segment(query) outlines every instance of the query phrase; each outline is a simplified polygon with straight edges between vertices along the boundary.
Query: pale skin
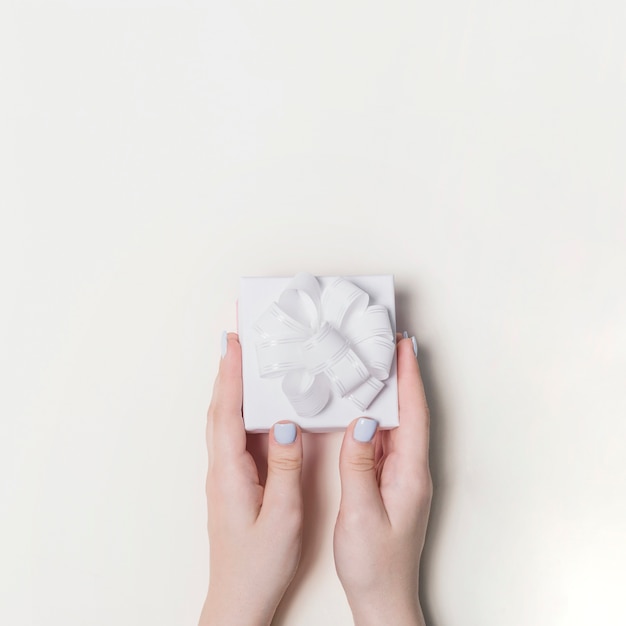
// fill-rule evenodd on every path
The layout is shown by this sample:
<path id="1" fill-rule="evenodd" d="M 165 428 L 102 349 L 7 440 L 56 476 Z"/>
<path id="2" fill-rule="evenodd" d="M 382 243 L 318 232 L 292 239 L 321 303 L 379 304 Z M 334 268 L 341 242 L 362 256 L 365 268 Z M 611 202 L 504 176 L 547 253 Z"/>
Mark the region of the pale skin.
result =
<path id="1" fill-rule="evenodd" d="M 316 522 L 303 519 L 302 473 L 302 434 L 298 426 L 294 443 L 280 444 L 274 437 L 274 427 L 267 438 L 267 466 L 259 469 L 249 449 L 254 437 L 245 433 L 242 418 L 241 348 L 236 334 L 230 333 L 214 386 L 207 422 L 208 471 L 206 484 L 210 549 L 210 584 L 198 626 L 268 626 L 299 564 L 303 524 Z M 334 533 L 334 554 L 336 569 L 353 614 L 355 626 L 424 626 L 418 593 L 419 568 L 432 497 L 432 483 L 428 464 L 429 414 L 418 365 L 410 339 L 397 339 L 400 427 L 390 430 L 377 430 L 370 442 L 357 441 L 353 435 L 357 419 L 346 428 L 339 460 L 342 495 Z"/>

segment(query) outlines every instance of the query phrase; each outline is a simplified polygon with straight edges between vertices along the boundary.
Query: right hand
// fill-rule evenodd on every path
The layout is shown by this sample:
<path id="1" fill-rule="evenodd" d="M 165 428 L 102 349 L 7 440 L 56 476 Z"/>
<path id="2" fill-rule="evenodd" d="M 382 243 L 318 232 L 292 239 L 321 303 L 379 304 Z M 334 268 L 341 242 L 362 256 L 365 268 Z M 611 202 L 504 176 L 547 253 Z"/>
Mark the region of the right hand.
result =
<path id="1" fill-rule="evenodd" d="M 340 467 L 342 494 L 334 535 L 334 552 L 336 568 L 351 608 L 356 626 L 379 626 L 389 624 L 396 626 L 420 626 L 424 624 L 418 593 L 420 557 L 424 544 L 432 494 L 432 483 L 428 461 L 429 439 L 429 414 L 419 369 L 410 339 L 402 339 L 397 346 L 400 425 L 397 429 L 374 432 L 375 422 L 364 417 L 354 420 L 346 431 L 340 455 Z M 371 432 L 373 438 L 363 442 Z"/>

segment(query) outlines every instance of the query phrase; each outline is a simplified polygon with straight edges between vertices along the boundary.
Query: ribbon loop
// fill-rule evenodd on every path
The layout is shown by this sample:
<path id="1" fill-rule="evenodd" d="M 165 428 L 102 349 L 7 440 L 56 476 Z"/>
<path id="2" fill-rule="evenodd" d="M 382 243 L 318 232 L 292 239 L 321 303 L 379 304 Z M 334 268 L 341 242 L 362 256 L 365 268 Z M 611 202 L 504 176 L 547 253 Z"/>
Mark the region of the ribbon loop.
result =
<path id="1" fill-rule="evenodd" d="M 331 398 L 331 385 L 342 398 L 350 399 L 361 411 L 365 411 L 384 387 L 383 381 L 388 378 L 395 353 L 395 342 L 387 309 L 380 305 L 369 305 L 369 294 L 344 278 L 337 278 L 322 292 L 315 276 L 301 272 L 293 278 L 277 300 L 258 318 L 255 328 L 261 339 L 257 344 L 257 357 L 260 376 L 269 378 L 283 376 L 282 387 L 283 392 L 300 417 L 311 417 L 321 412 Z"/>
<path id="2" fill-rule="evenodd" d="M 277 303 L 273 303 L 261 316 L 257 321 L 254 328 L 259 335 L 264 338 L 277 337 L 299 337 L 303 338 L 308 336 L 309 330 L 306 326 L 302 324 L 282 310 Z"/>
<path id="3" fill-rule="evenodd" d="M 326 320 L 336 328 L 341 328 L 345 317 L 353 311 L 365 311 L 369 301 L 369 295 L 352 283 L 342 278 L 337 278 L 324 292 L 322 299 L 322 307 Z"/>
<path id="4" fill-rule="evenodd" d="M 282 309 L 293 318 L 299 322 L 316 330 L 321 324 L 321 293 L 319 284 L 317 280 L 313 275 L 306 273 L 298 273 L 291 281 L 279 298 L 279 304 Z"/>

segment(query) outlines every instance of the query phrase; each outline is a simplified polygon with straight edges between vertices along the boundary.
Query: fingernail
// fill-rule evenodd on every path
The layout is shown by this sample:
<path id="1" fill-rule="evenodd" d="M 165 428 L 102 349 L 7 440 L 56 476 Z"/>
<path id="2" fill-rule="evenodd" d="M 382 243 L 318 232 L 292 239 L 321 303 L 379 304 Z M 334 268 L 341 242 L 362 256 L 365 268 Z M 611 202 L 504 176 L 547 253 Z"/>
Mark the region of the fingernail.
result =
<path id="1" fill-rule="evenodd" d="M 417 343 L 416 338 L 415 336 L 412 336 L 411 339 L 415 356 L 417 359 L 418 351 L 418 347 Z"/>
<path id="2" fill-rule="evenodd" d="M 360 442 L 370 442 L 375 434 L 378 423 L 376 420 L 363 417 L 358 420 L 353 431 L 353 438 Z"/>
<path id="3" fill-rule="evenodd" d="M 228 339 L 227 332 L 223 331 L 221 338 L 221 357 L 224 358 L 227 352 L 228 344 Z"/>
<path id="4" fill-rule="evenodd" d="M 402 333 L 403 339 L 407 339 L 409 336 L 407 331 L 405 331 Z"/>
<path id="5" fill-rule="evenodd" d="M 295 441 L 297 433 L 295 424 L 290 422 L 288 423 L 276 423 L 273 430 L 274 436 L 275 441 L 280 444 L 283 445 L 291 444 Z"/>

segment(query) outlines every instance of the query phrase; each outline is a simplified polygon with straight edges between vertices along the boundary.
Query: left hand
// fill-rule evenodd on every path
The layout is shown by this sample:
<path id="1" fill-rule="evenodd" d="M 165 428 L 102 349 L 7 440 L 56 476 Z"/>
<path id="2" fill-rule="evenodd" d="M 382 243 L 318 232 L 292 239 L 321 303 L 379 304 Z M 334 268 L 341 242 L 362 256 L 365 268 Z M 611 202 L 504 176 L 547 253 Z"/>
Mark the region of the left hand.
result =
<path id="1" fill-rule="evenodd" d="M 210 547 L 210 574 L 209 589 L 200 620 L 200 626 L 267 626 L 296 571 L 300 556 L 303 514 L 301 482 L 302 454 L 302 433 L 295 424 L 275 424 L 268 437 L 267 480 L 262 486 L 254 459 L 246 448 L 247 438 L 242 417 L 241 347 L 236 334 L 230 333 L 227 338 L 226 352 L 221 361 L 207 418 L 207 444 L 209 455 L 209 466 L 206 485 Z"/>

